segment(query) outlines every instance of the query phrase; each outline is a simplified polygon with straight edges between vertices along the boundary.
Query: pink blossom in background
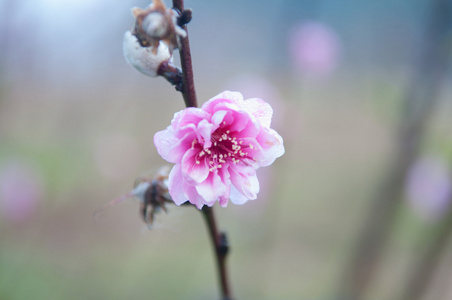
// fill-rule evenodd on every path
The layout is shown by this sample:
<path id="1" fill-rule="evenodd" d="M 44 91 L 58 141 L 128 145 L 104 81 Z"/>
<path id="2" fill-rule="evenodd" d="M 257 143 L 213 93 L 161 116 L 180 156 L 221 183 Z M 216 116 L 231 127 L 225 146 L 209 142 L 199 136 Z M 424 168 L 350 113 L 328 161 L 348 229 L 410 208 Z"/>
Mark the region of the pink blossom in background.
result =
<path id="1" fill-rule="evenodd" d="M 405 192 L 410 205 L 420 217 L 428 221 L 433 221 L 442 217 L 449 207 L 452 194 L 452 176 L 447 164 L 437 158 L 429 157 L 423 157 L 414 163 L 411 168 L 406 179 Z"/>
<path id="2" fill-rule="evenodd" d="M 226 207 L 229 199 L 235 204 L 243 204 L 249 200 L 255 200 L 259 191 L 259 184 L 256 174 L 258 168 L 272 164 L 274 160 L 284 154 L 283 140 L 277 132 L 270 128 L 272 113 L 271 106 L 259 98 L 244 100 L 242 95 L 237 92 L 226 91 L 209 100 L 200 108 L 187 108 L 175 114 L 171 124 L 167 129 L 156 133 L 154 137 L 154 142 L 158 152 L 167 161 L 175 164 L 169 175 L 169 192 L 174 202 L 178 205 L 188 201 L 201 209 L 204 205 L 213 206 L 218 200 L 221 206 Z"/>
<path id="3" fill-rule="evenodd" d="M 43 190 L 41 178 L 35 170 L 28 166 L 22 163 L 11 162 L 0 169 L 0 212 L 5 219 L 11 222 L 22 222 L 28 219 L 35 211 L 39 201 L 42 197 Z"/>
<path id="4" fill-rule="evenodd" d="M 326 77 L 332 74 L 335 70 L 340 60 L 342 49 L 340 40 L 337 34 L 329 27 L 323 23 L 310 21 L 301 23 L 294 26 L 289 36 L 289 50 L 296 68 L 303 76 L 318 78 Z"/>

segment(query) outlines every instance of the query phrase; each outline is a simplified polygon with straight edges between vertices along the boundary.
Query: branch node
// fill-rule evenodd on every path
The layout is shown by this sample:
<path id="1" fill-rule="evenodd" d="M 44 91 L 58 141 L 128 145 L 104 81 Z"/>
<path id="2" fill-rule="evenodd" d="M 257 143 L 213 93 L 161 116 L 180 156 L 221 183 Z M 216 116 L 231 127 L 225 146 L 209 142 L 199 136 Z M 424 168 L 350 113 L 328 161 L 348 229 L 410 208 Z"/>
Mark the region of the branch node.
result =
<path id="1" fill-rule="evenodd" d="M 192 17 L 192 10 L 190 9 L 185 9 L 180 15 L 178 18 L 177 23 L 178 26 L 182 27 L 189 23 L 191 21 Z"/>

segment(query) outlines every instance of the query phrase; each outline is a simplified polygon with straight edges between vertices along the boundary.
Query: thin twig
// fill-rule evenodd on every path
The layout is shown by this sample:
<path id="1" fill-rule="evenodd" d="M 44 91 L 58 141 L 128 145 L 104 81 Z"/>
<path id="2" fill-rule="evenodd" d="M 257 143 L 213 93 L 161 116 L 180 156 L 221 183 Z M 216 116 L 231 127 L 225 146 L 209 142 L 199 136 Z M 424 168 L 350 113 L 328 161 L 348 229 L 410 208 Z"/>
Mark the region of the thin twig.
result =
<path id="1" fill-rule="evenodd" d="M 157 71 L 158 75 L 163 77 L 170 83 L 174 86 L 176 90 L 182 92 L 183 90 L 183 78 L 182 71 L 177 67 L 173 65 L 168 61 L 161 63 Z"/>
<path id="2" fill-rule="evenodd" d="M 184 24 L 182 28 L 187 32 L 186 37 L 182 38 L 181 36 L 180 47 L 180 57 L 184 82 L 183 80 L 182 92 L 185 103 L 187 107 L 197 107 L 197 101 L 195 89 L 192 62 L 190 48 L 189 43 L 188 30 Z M 184 11 L 184 0 L 173 0 L 173 7 L 182 15 Z"/>
<path id="3" fill-rule="evenodd" d="M 213 210 L 212 207 L 203 206 L 202 212 L 206 222 L 214 249 L 216 256 L 218 270 L 221 289 L 222 295 L 222 300 L 232 300 L 230 288 L 228 279 L 227 275 L 226 260 L 227 255 L 229 251 L 229 247 L 225 233 L 219 233 L 217 227 Z"/>
<path id="4" fill-rule="evenodd" d="M 173 0 L 173 8 L 179 11 L 182 19 L 179 25 L 187 32 L 187 36 L 181 39 L 179 46 L 183 80 L 182 85 L 182 94 L 187 107 L 197 107 L 197 101 L 195 89 L 190 49 L 187 29 L 185 25 L 191 18 L 191 11 L 184 9 L 184 0 Z M 205 218 L 213 246 L 216 258 L 218 275 L 221 289 L 221 300 L 232 300 L 226 265 L 226 259 L 229 247 L 225 233 L 219 233 L 214 213 L 212 207 L 203 206 L 202 213 Z"/>

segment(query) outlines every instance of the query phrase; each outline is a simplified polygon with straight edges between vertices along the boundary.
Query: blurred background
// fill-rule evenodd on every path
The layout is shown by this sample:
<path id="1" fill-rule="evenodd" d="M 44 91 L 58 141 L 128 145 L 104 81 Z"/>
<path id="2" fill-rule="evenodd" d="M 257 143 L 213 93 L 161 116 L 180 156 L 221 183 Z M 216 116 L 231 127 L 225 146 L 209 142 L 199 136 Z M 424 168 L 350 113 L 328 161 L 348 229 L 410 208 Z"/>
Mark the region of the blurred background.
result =
<path id="1" fill-rule="evenodd" d="M 286 154 L 269 167 L 259 170 L 261 189 L 258 199 L 240 206 L 215 209 L 221 228 L 227 231 L 232 249 L 228 262 L 235 299 L 381 300 L 452 299 L 452 251 L 449 239 L 452 231 L 451 195 L 452 177 L 452 86 L 450 66 L 452 53 L 452 0 L 357 1 L 353 0 L 208 1 L 186 0 L 186 6 L 194 10 L 189 30 L 198 99 L 200 104 L 224 90 L 239 90 L 247 97 L 259 97 L 272 104 L 274 111 L 273 126 L 284 139 Z M 127 65 L 122 54 L 122 36 L 133 24 L 130 7 L 146 7 L 150 1 L 62 0 L 0 0 L 0 299 L 217 299 L 218 290 L 212 250 L 200 213 L 193 208 L 169 206 L 168 213 L 159 215 L 151 231 L 138 216 L 139 203 L 131 199 L 105 210 L 96 221 L 92 214 L 105 204 L 132 190 L 134 179 L 164 164 L 153 144 L 154 133 L 167 127 L 174 113 L 184 108 L 181 95 L 162 78 L 148 78 Z"/>

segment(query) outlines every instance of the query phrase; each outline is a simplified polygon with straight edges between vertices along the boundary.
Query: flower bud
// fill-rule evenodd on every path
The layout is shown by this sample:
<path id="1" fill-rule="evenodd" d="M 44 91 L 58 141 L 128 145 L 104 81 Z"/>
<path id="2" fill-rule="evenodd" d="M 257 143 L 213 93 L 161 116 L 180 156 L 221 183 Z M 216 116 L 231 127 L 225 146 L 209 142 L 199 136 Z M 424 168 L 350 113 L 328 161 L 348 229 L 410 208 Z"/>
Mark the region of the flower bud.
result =
<path id="1" fill-rule="evenodd" d="M 153 12 L 149 13 L 145 18 L 142 24 L 143 28 L 149 36 L 153 38 L 160 39 L 165 36 L 169 29 L 169 25 L 166 18 L 159 12 Z"/>
<path id="2" fill-rule="evenodd" d="M 162 63 L 171 59 L 171 55 L 168 48 L 164 43 L 160 43 L 155 54 L 151 47 L 142 47 L 139 42 L 137 38 L 129 31 L 127 31 L 124 36 L 123 43 L 123 52 L 124 56 L 128 63 L 142 73 L 149 76 L 154 77 L 158 76 L 158 69 Z"/>
<path id="3" fill-rule="evenodd" d="M 168 190 L 168 178 L 170 170 L 170 166 L 162 166 L 153 177 L 153 179 L 146 177 L 141 177 L 136 180 L 134 188 L 131 195 L 140 200 L 140 212 L 143 219 L 150 227 L 154 219 L 154 215 L 162 210 L 166 212 L 165 203 L 172 203 L 172 200 Z"/>
<path id="4" fill-rule="evenodd" d="M 141 9 L 137 7 L 132 8 L 132 14 L 135 19 L 135 23 L 132 30 L 132 34 L 136 36 L 141 46 L 153 48 L 152 50 L 155 55 L 161 42 L 165 43 L 168 48 L 170 53 L 175 49 L 179 48 L 179 39 L 186 37 L 187 34 L 185 30 L 178 25 L 178 18 L 180 15 L 177 11 L 170 8 L 167 8 L 161 0 L 153 0 L 152 4 L 145 9 Z"/>

